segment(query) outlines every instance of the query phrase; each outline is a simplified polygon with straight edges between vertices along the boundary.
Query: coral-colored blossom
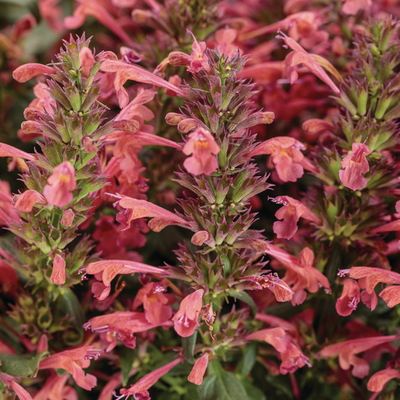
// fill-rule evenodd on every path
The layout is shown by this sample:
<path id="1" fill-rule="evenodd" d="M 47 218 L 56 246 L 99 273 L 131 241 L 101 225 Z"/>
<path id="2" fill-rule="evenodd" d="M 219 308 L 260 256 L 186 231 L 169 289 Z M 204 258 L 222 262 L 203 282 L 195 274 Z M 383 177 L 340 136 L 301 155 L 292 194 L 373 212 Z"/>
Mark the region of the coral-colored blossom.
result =
<path id="1" fill-rule="evenodd" d="M 111 60 L 105 60 L 101 66 L 101 70 L 105 72 L 116 72 L 114 83 L 115 88 L 119 102 L 120 107 L 123 108 L 129 103 L 129 95 L 123 86 L 126 81 L 133 80 L 138 82 L 147 83 L 168 89 L 181 96 L 186 96 L 186 92 L 174 85 L 154 74 L 138 66 L 117 61 Z"/>
<path id="2" fill-rule="evenodd" d="M 106 260 L 88 264 L 85 269 L 85 275 L 88 274 L 96 275 L 97 279 L 102 281 L 104 286 L 96 297 L 100 300 L 104 300 L 109 295 L 111 287 L 111 282 L 117 274 L 129 274 L 140 273 L 155 274 L 163 276 L 168 275 L 168 272 L 162 269 L 144 264 L 139 262 L 126 260 Z"/>
<path id="3" fill-rule="evenodd" d="M 209 175 L 218 168 L 218 161 L 215 155 L 219 153 L 220 149 L 210 132 L 202 128 L 198 128 L 197 130 L 189 134 L 189 139 L 182 150 L 184 154 L 188 155 L 193 154 L 193 155 L 185 160 L 184 165 L 187 171 L 195 175 L 203 174 Z"/>
<path id="4" fill-rule="evenodd" d="M 95 333 L 99 333 L 106 346 L 106 352 L 110 351 L 117 345 L 117 338 L 122 341 L 126 347 L 132 348 L 136 348 L 136 339 L 134 333 L 143 332 L 161 325 L 165 327 L 172 326 L 172 322 L 163 321 L 159 323 L 153 323 L 149 322 L 144 313 L 138 312 L 118 311 L 113 313 L 99 316 L 90 319 L 84 326 L 85 330 L 90 329 Z"/>
<path id="5" fill-rule="evenodd" d="M 383 370 L 377 372 L 373 375 L 370 378 L 367 384 L 367 388 L 369 391 L 378 392 L 382 391 L 385 386 L 388 382 L 390 380 L 396 378 L 400 379 L 400 370 L 390 369 L 391 368 Z"/>
<path id="6" fill-rule="evenodd" d="M 176 299 L 172 296 L 164 293 L 165 289 L 162 283 L 150 282 L 139 289 L 132 306 L 134 310 L 141 304 L 143 304 L 146 318 L 151 324 L 160 324 L 170 319 L 172 315 L 172 310 L 169 305 L 174 303 Z"/>
<path id="7" fill-rule="evenodd" d="M 291 342 L 287 351 L 281 354 L 282 362 L 280 366 L 280 373 L 284 375 L 287 373 L 294 373 L 297 369 L 306 366 L 311 367 L 311 365 L 308 361 L 308 357 L 307 357 L 301 352 L 300 348 L 296 342 L 291 338 Z"/>
<path id="8" fill-rule="evenodd" d="M 17 395 L 20 400 L 32 400 L 32 398 L 28 392 L 14 380 L 12 380 L 9 385 L 9 386 Z"/>
<path id="9" fill-rule="evenodd" d="M 31 161 L 35 161 L 36 157 L 33 155 L 25 152 L 9 145 L 2 143 L 0 143 L 0 157 L 17 157 L 25 159 Z"/>
<path id="10" fill-rule="evenodd" d="M 189 224 L 187 221 L 177 215 L 162 208 L 150 202 L 143 200 L 134 199 L 124 195 L 118 202 L 118 205 L 126 210 L 117 214 L 116 220 L 124 225 L 125 229 L 129 229 L 131 221 L 140 218 L 148 217 L 153 218 L 148 224 L 150 228 L 156 232 L 160 231 L 167 226 L 172 225 L 176 225 L 188 228 Z"/>
<path id="11" fill-rule="evenodd" d="M 347 278 L 344 282 L 343 290 L 341 296 L 337 299 L 336 306 L 336 310 L 340 316 L 348 316 L 356 309 L 358 304 L 360 300 L 360 289 L 358 285 L 355 281 Z"/>
<path id="12" fill-rule="evenodd" d="M 292 198 L 288 196 L 281 196 L 277 198 L 276 197 L 276 201 L 285 205 L 275 213 L 275 217 L 278 219 L 283 221 L 274 222 L 273 226 L 273 230 L 277 235 L 278 238 L 291 239 L 298 229 L 297 224 L 300 218 L 303 218 L 318 224 L 320 223 L 320 219 L 307 207 L 299 201 Z"/>
<path id="13" fill-rule="evenodd" d="M 52 68 L 45 65 L 34 63 L 29 63 L 21 66 L 16 69 L 13 73 L 13 78 L 21 83 L 28 81 L 28 80 L 41 74 L 45 74 L 50 75 L 56 74 L 56 71 Z"/>
<path id="14" fill-rule="evenodd" d="M 33 208 L 34 205 L 38 203 L 41 204 L 46 204 L 46 200 L 45 199 L 41 194 L 34 190 L 28 190 L 23 193 L 24 194 L 19 195 L 15 204 L 15 208 L 19 211 L 24 212 L 31 212 Z"/>
<path id="15" fill-rule="evenodd" d="M 73 166 L 67 161 L 66 161 L 55 167 L 55 171 L 48 179 L 48 185 L 45 186 L 43 193 L 45 197 L 49 204 L 54 205 L 59 207 L 63 207 L 71 202 L 73 198 L 71 191 L 75 190 L 76 188 L 75 171 Z"/>
<path id="16" fill-rule="evenodd" d="M 58 254 L 54 258 L 53 262 L 53 266 L 52 273 L 50 278 L 51 282 L 55 284 L 60 285 L 64 284 L 66 279 L 65 274 L 65 269 L 66 263 L 64 259 Z"/>
<path id="17" fill-rule="evenodd" d="M 299 151 L 307 149 L 301 142 L 291 137 L 275 137 L 260 144 L 256 147 L 248 154 L 250 157 L 262 154 L 271 154 L 271 159 L 276 169 L 279 178 L 284 182 L 293 182 L 302 177 L 305 169 L 315 172 L 317 171 L 310 161 Z"/>
<path id="18" fill-rule="evenodd" d="M 369 363 L 364 359 L 356 356 L 356 354 L 363 352 L 398 339 L 398 335 L 392 335 L 390 336 L 386 336 L 370 337 L 350 340 L 325 347 L 320 354 L 325 357 L 332 357 L 338 355 L 340 367 L 345 370 L 349 370 L 351 366 L 353 366 L 352 375 L 358 378 L 363 378 L 368 375 L 370 367 Z"/>
<path id="19" fill-rule="evenodd" d="M 293 84 L 298 78 L 297 65 L 302 64 L 307 67 L 310 71 L 324 82 L 331 88 L 336 95 L 340 95 L 340 91 L 339 89 L 320 65 L 293 39 L 281 33 L 280 38 L 284 40 L 286 45 L 292 49 L 293 51 L 286 56 L 285 63 L 288 67 L 287 74 L 290 81 Z"/>
<path id="20" fill-rule="evenodd" d="M 363 267 L 352 267 L 350 271 L 350 277 L 359 280 L 359 286 L 366 289 L 366 292 L 374 299 L 376 298 L 375 287 L 378 283 L 395 284 L 400 285 L 400 274 L 392 271 L 377 268 Z M 390 308 L 400 303 L 400 286 L 388 286 L 379 295 L 387 304 Z M 376 305 L 377 301 L 372 302 Z"/>
<path id="21" fill-rule="evenodd" d="M 200 289 L 184 298 L 181 302 L 180 307 L 178 311 L 172 319 L 174 322 L 174 327 L 176 331 L 180 336 L 184 337 L 188 337 L 192 335 L 196 327 L 199 325 L 198 322 L 199 315 L 202 307 L 202 298 L 204 294 L 204 289 Z"/>
<path id="22" fill-rule="evenodd" d="M 162 367 L 157 369 L 146 375 L 128 389 L 121 389 L 120 392 L 121 395 L 126 396 L 132 395 L 136 398 L 142 400 L 150 400 L 149 394 L 147 390 L 157 382 L 160 378 L 171 370 L 175 366 L 181 362 L 184 358 L 178 358 L 173 361 L 167 364 Z"/>
<path id="23" fill-rule="evenodd" d="M 188 377 L 188 381 L 193 383 L 197 385 L 201 385 L 202 384 L 204 375 L 208 365 L 209 357 L 209 355 L 206 351 L 201 357 L 197 359 L 193 367 L 191 372 Z"/>
<path id="24" fill-rule="evenodd" d="M 306 293 L 303 289 L 307 289 L 311 293 L 316 293 L 321 286 L 330 291 L 330 285 L 328 279 L 312 265 L 314 261 L 314 254 L 311 249 L 306 247 L 301 252 L 298 259 L 281 249 L 273 245 L 269 244 L 265 253 L 271 255 L 287 268 L 287 272 L 283 278 L 286 283 L 293 286 L 291 287 L 295 295 L 292 300 L 292 303 L 297 304 L 302 304 L 306 297 Z"/>
<path id="25" fill-rule="evenodd" d="M 258 331 L 252 333 L 246 336 L 246 340 L 261 340 L 266 342 L 272 345 L 278 352 L 283 353 L 288 352 L 291 341 L 291 337 L 286 333 L 285 329 L 279 327 L 276 328 L 271 328 Z"/>
<path id="26" fill-rule="evenodd" d="M 369 169 L 369 165 L 366 159 L 366 155 L 370 154 L 371 152 L 370 148 L 362 143 L 353 143 L 352 148 L 352 152 L 342 159 L 341 166 L 346 169 L 339 171 L 339 175 L 340 179 L 345 186 L 353 190 L 357 190 L 365 188 L 367 181 L 363 176 Z"/>
<path id="27" fill-rule="evenodd" d="M 190 68 L 187 70 L 193 73 L 196 73 L 203 69 L 209 72 L 210 68 L 208 64 L 208 57 L 204 54 L 206 50 L 207 46 L 205 42 L 198 43 L 192 32 L 188 31 L 192 36 L 194 40 L 192 47 L 193 51 L 190 56 Z"/>
<path id="28" fill-rule="evenodd" d="M 372 0 L 341 0 L 345 2 L 342 6 L 342 12 L 347 15 L 355 15 L 357 14 L 359 10 L 367 10 L 371 8 L 372 4 Z"/>
<path id="29" fill-rule="evenodd" d="M 88 77 L 90 72 L 91 67 L 93 66 L 95 62 L 92 51 L 87 47 L 83 47 L 79 53 L 79 56 L 80 64 L 83 70 L 86 77 Z"/>
<path id="30" fill-rule="evenodd" d="M 89 367 L 91 358 L 98 359 L 99 351 L 92 346 L 84 346 L 79 348 L 71 350 L 67 350 L 50 356 L 41 361 L 40 360 L 39 369 L 63 369 L 69 372 L 73 377 L 77 385 L 87 390 L 91 390 L 96 384 L 97 379 L 94 375 L 88 374 L 85 375 L 83 369 Z"/>
<path id="31" fill-rule="evenodd" d="M 75 389 L 69 386 L 65 386 L 69 376 L 65 375 L 60 376 L 55 373 L 47 379 L 40 391 L 35 394 L 32 400 L 49 400 L 64 399 L 73 400 L 78 399 Z"/>

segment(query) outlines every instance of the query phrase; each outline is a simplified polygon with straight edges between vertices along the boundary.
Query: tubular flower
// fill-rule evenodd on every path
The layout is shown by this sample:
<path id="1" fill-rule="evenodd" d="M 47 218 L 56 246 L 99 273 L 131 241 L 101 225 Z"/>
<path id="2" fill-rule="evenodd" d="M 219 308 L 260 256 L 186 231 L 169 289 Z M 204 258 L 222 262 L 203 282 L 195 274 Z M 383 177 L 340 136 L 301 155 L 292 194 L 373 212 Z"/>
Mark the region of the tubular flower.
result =
<path id="1" fill-rule="evenodd" d="M 390 285 L 396 284 L 400 285 L 400 274 L 392 271 L 368 267 L 352 267 L 350 271 L 350 277 L 354 279 L 359 279 L 359 287 L 366 289 L 366 293 L 370 296 L 373 303 L 376 306 L 377 301 L 375 291 L 375 286 L 379 283 L 392 284 Z M 388 286 L 379 295 L 387 304 L 391 308 L 400 303 L 400 286 Z M 362 297 L 364 302 L 363 295 Z"/>
<path id="2" fill-rule="evenodd" d="M 184 165 L 187 171 L 195 175 L 205 174 L 209 175 L 218 168 L 218 161 L 215 155 L 219 153 L 220 149 L 209 131 L 199 127 L 197 130 L 189 134 L 189 139 L 186 143 L 183 149 L 183 153 L 187 155 L 193 154 L 192 156 L 185 160 Z"/>
<path id="3" fill-rule="evenodd" d="M 95 376 L 88 374 L 85 375 L 83 369 L 89 367 L 90 363 L 90 359 L 94 358 L 97 359 L 99 355 L 100 351 L 93 348 L 93 346 L 83 346 L 83 347 L 71 350 L 67 350 L 50 356 L 41 361 L 40 360 L 39 369 L 54 369 L 59 368 L 68 371 L 73 377 L 77 385 L 87 390 L 91 390 L 95 386 L 97 380 Z"/>
<path id="4" fill-rule="evenodd" d="M 48 179 L 48 185 L 45 186 L 43 193 L 45 197 L 49 204 L 54 205 L 60 207 L 64 207 L 72 201 L 73 197 L 71 191 L 76 190 L 75 172 L 74 167 L 67 161 L 62 163 L 56 167 L 54 172 Z"/>
<path id="5" fill-rule="evenodd" d="M 29 63 L 21 66 L 16 69 L 13 73 L 13 78 L 21 83 L 25 82 L 32 78 L 42 74 L 52 75 L 57 73 L 53 68 L 41 64 L 33 63 Z"/>
<path id="6" fill-rule="evenodd" d="M 292 289 L 295 294 L 292 300 L 292 303 L 297 304 L 302 304 L 306 297 L 305 287 L 310 293 L 316 293 L 321 286 L 329 291 L 330 287 L 328 279 L 319 271 L 313 267 L 314 257 L 312 250 L 306 247 L 302 250 L 298 259 L 281 249 L 273 245 L 269 244 L 265 253 L 271 255 L 287 268 L 287 272 L 283 279 L 287 284 L 292 285 Z"/>
<path id="7" fill-rule="evenodd" d="M 15 204 L 15 208 L 19 211 L 24 212 L 31 212 L 35 204 L 39 203 L 40 204 L 46 204 L 46 200 L 45 199 L 41 194 L 34 190 L 27 190 L 22 194 L 18 196 L 14 196 L 18 198 Z"/>
<path id="8" fill-rule="evenodd" d="M 399 379 L 400 377 L 400 372 L 399 370 L 391 369 L 386 369 L 377 372 L 373 375 L 372 375 L 367 384 L 367 388 L 369 391 L 378 392 L 382 391 L 385 386 L 388 382 L 390 380 L 395 378 Z"/>
<path id="9" fill-rule="evenodd" d="M 339 361 L 340 367 L 344 370 L 348 370 L 353 365 L 352 375 L 358 378 L 363 378 L 368 375 L 370 367 L 368 362 L 366 360 L 356 356 L 356 354 L 369 350 L 377 346 L 383 345 L 399 338 L 393 334 L 392 336 L 386 336 L 370 337 L 351 340 L 325 347 L 320 354 L 325 357 L 330 357 L 339 355 Z"/>
<path id="10" fill-rule="evenodd" d="M 360 289 L 358 285 L 355 281 L 347 278 L 344 282 L 343 291 L 341 295 L 338 299 L 336 303 L 336 310 L 340 316 L 348 316 L 356 309 L 358 304 L 360 300 Z"/>
<path id="11" fill-rule="evenodd" d="M 188 381 L 193 383 L 197 385 L 201 385 L 202 384 L 204 375 L 208 365 L 209 357 L 208 353 L 206 352 L 198 359 L 196 361 L 193 367 L 191 372 L 188 377 Z"/>
<path id="12" fill-rule="evenodd" d="M 303 176 L 305 169 L 316 172 L 316 168 L 312 164 L 299 150 L 305 150 L 306 148 L 301 142 L 291 137 L 277 137 L 268 140 L 260 144 L 248 154 L 250 157 L 262 154 L 271 154 L 271 158 L 272 162 L 275 166 L 279 179 L 285 182 L 294 182 Z"/>
<path id="13" fill-rule="evenodd" d="M 133 304 L 133 309 L 135 309 L 141 304 L 143 304 L 146 318 L 151 324 L 160 324 L 170 319 L 172 315 L 172 310 L 169 305 L 175 303 L 175 298 L 169 294 L 164 294 L 165 288 L 162 283 L 150 282 L 142 287 L 137 294 Z"/>
<path id="14" fill-rule="evenodd" d="M 69 399 L 73 400 L 78 398 L 75 389 L 69 386 L 65 386 L 69 376 L 67 375 L 58 376 L 56 373 L 47 379 L 43 387 L 34 396 L 33 400 L 48 400 L 65 399 Z"/>
<path id="15" fill-rule="evenodd" d="M 287 75 L 292 85 L 298 78 L 297 65 L 302 64 L 307 67 L 310 71 L 324 82 L 331 88 L 336 95 L 340 95 L 340 91 L 339 89 L 324 70 L 296 41 L 282 33 L 278 37 L 284 40 L 286 45 L 294 51 L 286 56 L 285 63 L 288 67 L 287 71 Z"/>
<path id="16" fill-rule="evenodd" d="M 178 311 L 172 319 L 174 322 L 174 328 L 177 333 L 182 337 L 188 337 L 192 335 L 195 329 L 198 325 L 198 320 L 199 316 L 202 306 L 202 298 L 204 294 L 204 289 L 200 289 L 184 298 L 181 303 Z"/>
<path id="17" fill-rule="evenodd" d="M 116 397 L 119 399 L 126 396 L 133 395 L 135 399 L 146 400 L 150 400 L 149 394 L 147 390 L 152 386 L 164 375 L 169 372 L 172 368 L 178 364 L 183 361 L 183 358 L 178 358 L 173 361 L 160 368 L 157 369 L 146 375 L 128 389 L 121 389 L 120 391 L 121 397 Z"/>
<path id="18" fill-rule="evenodd" d="M 134 199 L 124 195 L 117 203 L 122 208 L 126 210 L 117 214 L 116 220 L 124 225 L 124 230 L 129 229 L 131 221 L 140 218 L 146 217 L 153 218 L 148 224 L 153 231 L 158 232 L 167 226 L 172 225 L 176 225 L 187 228 L 189 227 L 189 223 L 178 215 L 168 211 L 150 202 L 143 200 Z"/>
<path id="19" fill-rule="evenodd" d="M 261 340 L 266 342 L 273 346 L 279 353 L 284 353 L 288 352 L 290 345 L 291 341 L 291 337 L 286 333 L 285 329 L 279 327 L 277 328 L 273 328 L 261 330 L 250 334 L 246 336 L 246 340 Z"/>
<path id="20" fill-rule="evenodd" d="M 190 56 L 190 68 L 187 70 L 193 73 L 196 73 L 203 69 L 209 72 L 210 68 L 208 64 L 208 57 L 204 54 L 207 47 L 205 42 L 198 43 L 192 32 L 188 31 L 192 36 L 194 40 L 192 47 L 193 51 Z"/>
<path id="21" fill-rule="evenodd" d="M 369 171 L 369 165 L 366 159 L 366 155 L 372 153 L 369 147 L 361 143 L 353 143 L 352 148 L 352 152 L 342 159 L 341 166 L 346 169 L 339 171 L 339 176 L 342 183 L 347 187 L 355 191 L 355 190 L 364 189 L 368 181 L 362 176 Z"/>
<path id="22" fill-rule="evenodd" d="M 88 274 L 96 275 L 96 279 L 102 281 L 102 283 L 98 282 L 95 292 L 98 299 L 103 300 L 108 297 L 111 289 L 111 282 L 117 274 L 127 274 L 142 273 L 162 275 L 163 276 L 168 274 L 165 270 L 138 262 L 126 260 L 106 260 L 88 264 L 85 269 L 85 273 L 82 277 L 82 279 Z"/>
<path id="23" fill-rule="evenodd" d="M 281 196 L 276 198 L 276 202 L 281 203 L 284 205 L 281 209 L 276 212 L 275 217 L 280 220 L 283 219 L 283 221 L 274 222 L 273 226 L 273 230 L 277 235 L 278 238 L 291 239 L 298 229 L 297 224 L 300 218 L 303 218 L 318 224 L 320 223 L 320 219 L 307 207 L 299 201 L 292 198 L 288 196 Z"/>

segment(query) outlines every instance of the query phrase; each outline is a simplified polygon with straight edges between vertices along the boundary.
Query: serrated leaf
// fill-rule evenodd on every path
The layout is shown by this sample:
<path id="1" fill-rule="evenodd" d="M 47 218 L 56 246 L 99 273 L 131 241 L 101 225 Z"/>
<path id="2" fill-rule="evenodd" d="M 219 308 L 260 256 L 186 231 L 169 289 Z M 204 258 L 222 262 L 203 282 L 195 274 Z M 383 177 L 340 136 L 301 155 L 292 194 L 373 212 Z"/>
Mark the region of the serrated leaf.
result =
<path id="1" fill-rule="evenodd" d="M 229 290 L 228 293 L 229 295 L 242 301 L 249 305 L 253 316 L 255 316 L 257 312 L 257 307 L 253 300 L 247 292 L 243 291 Z"/>
<path id="2" fill-rule="evenodd" d="M 126 386 L 127 383 L 129 378 L 129 374 L 130 374 L 135 357 L 135 350 L 125 347 L 120 351 L 120 364 L 123 380 L 123 386 Z"/>
<path id="3" fill-rule="evenodd" d="M 197 326 L 194 332 L 191 336 L 187 337 L 182 337 L 182 343 L 183 351 L 185 358 L 187 362 L 193 365 L 195 362 L 193 355 L 197 337 Z"/>
<path id="4" fill-rule="evenodd" d="M 39 362 L 50 354 L 47 350 L 33 357 L 32 354 L 21 355 L 5 354 L 0 354 L 1 370 L 3 372 L 16 377 L 30 377 L 35 375 L 39 367 Z"/>

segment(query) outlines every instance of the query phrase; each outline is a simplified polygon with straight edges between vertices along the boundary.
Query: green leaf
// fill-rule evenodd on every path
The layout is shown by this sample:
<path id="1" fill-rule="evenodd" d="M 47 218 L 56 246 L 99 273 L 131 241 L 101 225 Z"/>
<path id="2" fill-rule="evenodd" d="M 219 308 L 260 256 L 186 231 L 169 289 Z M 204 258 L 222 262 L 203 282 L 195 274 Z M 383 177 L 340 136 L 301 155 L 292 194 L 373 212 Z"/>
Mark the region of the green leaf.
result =
<path id="1" fill-rule="evenodd" d="M 245 379 L 242 383 L 250 400 L 267 400 L 266 396 L 265 395 L 258 387 L 254 386 L 253 385 L 253 384 L 246 380 Z"/>
<path id="2" fill-rule="evenodd" d="M 256 361 L 257 353 L 257 343 L 253 342 L 251 343 L 245 347 L 243 356 L 236 368 L 235 371 L 237 373 L 244 377 L 248 375 L 252 369 Z"/>
<path id="3" fill-rule="evenodd" d="M 200 385 L 198 389 L 200 400 L 250 400 L 241 382 L 233 373 L 225 371 L 217 359 L 214 359 L 210 364 L 210 375 L 204 379 L 202 385 Z"/>
<path id="4" fill-rule="evenodd" d="M 1 367 L 1 371 L 16 377 L 34 377 L 39 367 L 39 362 L 51 354 L 47 351 L 45 351 L 33 357 L 32 354 L 22 355 L 4 354 L 0 354 Z"/>
<path id="5" fill-rule="evenodd" d="M 123 381 L 123 386 L 126 386 L 127 383 L 129 378 L 129 374 L 130 374 L 135 357 L 135 350 L 125 347 L 120 351 L 120 365 L 122 373 Z"/>
<path id="6" fill-rule="evenodd" d="M 182 343 L 183 351 L 185 358 L 187 362 L 193 365 L 195 362 L 193 355 L 197 337 L 197 326 L 194 332 L 191 336 L 187 337 L 182 337 Z"/>
<path id="7" fill-rule="evenodd" d="M 249 305 L 252 313 L 252 316 L 255 316 L 257 312 L 257 307 L 253 300 L 248 293 L 244 291 L 228 290 L 228 294 L 232 297 L 236 298 L 244 302 Z"/>

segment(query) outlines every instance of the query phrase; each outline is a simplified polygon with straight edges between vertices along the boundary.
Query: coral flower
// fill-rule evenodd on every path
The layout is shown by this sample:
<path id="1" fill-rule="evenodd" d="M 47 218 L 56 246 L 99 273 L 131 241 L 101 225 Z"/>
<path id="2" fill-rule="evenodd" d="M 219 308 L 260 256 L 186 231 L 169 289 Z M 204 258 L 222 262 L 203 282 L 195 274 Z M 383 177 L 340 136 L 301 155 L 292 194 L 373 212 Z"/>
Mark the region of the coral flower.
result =
<path id="1" fill-rule="evenodd" d="M 345 279 L 343 289 L 342 295 L 338 299 L 336 303 L 336 310 L 340 316 L 348 316 L 356 309 L 358 304 L 360 300 L 360 289 L 358 285 L 355 281 L 350 279 Z"/>
<path id="2" fill-rule="evenodd" d="M 33 208 L 34 205 L 38 203 L 41 204 L 46 204 L 46 200 L 45 199 L 41 194 L 34 190 L 28 190 L 23 193 L 23 194 L 18 196 L 15 204 L 15 208 L 19 211 L 24 212 L 31 212 Z"/>
<path id="3" fill-rule="evenodd" d="M 339 171 L 339 175 L 340 179 L 345 186 L 353 190 L 357 190 L 365 188 L 367 181 L 362 175 L 369 171 L 369 165 L 366 159 L 366 155 L 372 153 L 369 147 L 361 143 L 353 143 L 352 148 L 352 152 L 342 159 L 341 166 L 346 169 Z"/>
<path id="4" fill-rule="evenodd" d="M 276 212 L 275 217 L 280 220 L 283 219 L 283 221 L 274 222 L 273 226 L 273 230 L 277 235 L 278 238 L 291 239 L 298 229 L 297 224 L 300 218 L 303 218 L 318 224 L 320 223 L 320 219 L 307 207 L 299 201 L 292 198 L 288 196 L 281 196 L 276 199 L 276 201 L 285 205 L 282 208 Z"/>
<path id="5" fill-rule="evenodd" d="M 47 379 L 43 387 L 34 396 L 33 400 L 48 400 L 65 399 L 69 399 L 73 400 L 78 398 L 75 389 L 69 386 L 65 386 L 69 376 L 67 375 L 58 376 L 56 373 Z"/>
<path id="6" fill-rule="evenodd" d="M 199 314 L 202 307 L 202 298 L 204 293 L 204 289 L 200 289 L 184 298 L 181 303 L 178 311 L 172 319 L 174 322 L 174 327 L 176 331 L 180 336 L 184 337 L 188 337 L 192 335 L 198 323 Z"/>
<path id="7" fill-rule="evenodd" d="M 193 51 L 190 56 L 190 68 L 187 70 L 193 73 L 196 73 L 203 69 L 209 72 L 210 68 L 208 64 L 208 57 L 204 54 L 207 47 L 205 42 L 198 43 L 192 32 L 188 31 L 193 37 L 194 41 L 192 48 Z"/>
<path id="8" fill-rule="evenodd" d="M 178 358 L 162 367 L 157 369 L 146 375 L 128 389 L 121 389 L 120 392 L 121 396 L 117 397 L 118 400 L 126 396 L 133 395 L 135 399 L 146 400 L 151 400 L 147 389 L 154 385 L 160 378 L 171 370 L 175 366 L 181 362 L 184 358 Z"/>
<path id="9" fill-rule="evenodd" d="M 197 359 L 193 367 L 191 372 L 188 377 L 188 381 L 193 383 L 197 385 L 201 385 L 202 384 L 204 375 L 208 365 L 209 357 L 208 353 L 204 353 L 199 359 Z"/>
<path id="10" fill-rule="evenodd" d="M 71 191 L 76 190 L 75 172 L 74 167 L 67 161 L 62 163 L 56 167 L 54 172 L 48 179 L 48 185 L 45 186 L 43 193 L 45 197 L 49 204 L 54 205 L 59 207 L 63 207 L 71 202 L 73 198 Z"/>
<path id="11" fill-rule="evenodd" d="M 250 157 L 262 154 L 271 154 L 271 158 L 272 162 L 275 166 L 278 177 L 284 182 L 293 182 L 302 177 L 305 169 L 316 172 L 316 168 L 312 164 L 299 150 L 305 150 L 306 148 L 301 142 L 291 137 L 276 137 L 263 142 L 248 154 Z"/>
<path id="12" fill-rule="evenodd" d="M 358 378 L 363 378 L 368 375 L 370 367 L 368 362 L 366 360 L 356 356 L 356 354 L 369 350 L 377 346 L 379 346 L 398 339 L 398 335 L 393 335 L 387 336 L 370 337 L 351 340 L 325 347 L 320 354 L 325 357 L 330 357 L 339 355 L 339 364 L 343 370 L 348 370 L 353 365 L 352 375 Z"/>
<path id="13" fill-rule="evenodd" d="M 89 390 L 96 386 L 96 382 L 97 380 L 95 376 L 89 374 L 85 375 L 83 369 L 89 367 L 91 358 L 98 359 L 99 351 L 94 349 L 93 346 L 84 346 L 79 348 L 71 350 L 67 350 L 50 356 L 41 361 L 40 360 L 39 369 L 63 369 L 69 372 L 73 377 L 77 385 L 84 389 Z"/>
<path id="14" fill-rule="evenodd" d="M 344 0 L 344 4 L 342 6 L 342 11 L 344 14 L 351 15 L 355 15 L 357 14 L 359 10 L 366 10 L 370 9 L 372 5 L 372 1 L 370 0 Z"/>
<path id="15" fill-rule="evenodd" d="M 186 143 L 183 149 L 183 153 L 187 155 L 193 154 L 192 156 L 185 160 L 184 165 L 187 171 L 195 175 L 203 174 L 209 175 L 218 168 L 218 161 L 215 155 L 219 153 L 220 149 L 210 132 L 202 128 L 198 128 L 197 130 L 189 134 L 189 139 Z"/>
<path id="16" fill-rule="evenodd" d="M 372 375 L 367 384 L 367 388 L 369 391 L 378 392 L 382 391 L 385 386 L 388 382 L 390 380 L 395 378 L 399 379 L 400 377 L 400 371 L 398 370 L 390 369 L 386 369 L 377 372 L 373 375 Z"/>

